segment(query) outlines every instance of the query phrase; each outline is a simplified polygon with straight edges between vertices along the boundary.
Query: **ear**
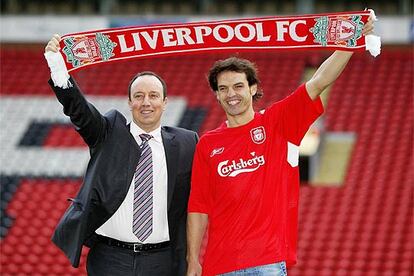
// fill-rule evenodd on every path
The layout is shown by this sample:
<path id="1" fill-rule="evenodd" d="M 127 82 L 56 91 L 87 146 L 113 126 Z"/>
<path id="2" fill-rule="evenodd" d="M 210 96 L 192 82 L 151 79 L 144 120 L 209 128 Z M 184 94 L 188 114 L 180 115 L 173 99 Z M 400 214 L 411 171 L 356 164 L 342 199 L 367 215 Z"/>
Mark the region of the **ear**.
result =
<path id="1" fill-rule="evenodd" d="M 216 100 L 219 102 L 220 102 L 218 94 L 218 91 L 215 91 Z"/>
<path id="2" fill-rule="evenodd" d="M 163 101 L 163 109 L 165 112 L 166 108 L 168 102 L 168 98 L 166 96 Z"/>
<path id="3" fill-rule="evenodd" d="M 257 84 L 255 84 L 251 86 L 250 89 L 251 96 L 254 96 L 257 92 Z"/>
<path id="4" fill-rule="evenodd" d="M 131 112 L 132 110 L 132 102 L 129 98 L 128 100 L 128 105 Z"/>

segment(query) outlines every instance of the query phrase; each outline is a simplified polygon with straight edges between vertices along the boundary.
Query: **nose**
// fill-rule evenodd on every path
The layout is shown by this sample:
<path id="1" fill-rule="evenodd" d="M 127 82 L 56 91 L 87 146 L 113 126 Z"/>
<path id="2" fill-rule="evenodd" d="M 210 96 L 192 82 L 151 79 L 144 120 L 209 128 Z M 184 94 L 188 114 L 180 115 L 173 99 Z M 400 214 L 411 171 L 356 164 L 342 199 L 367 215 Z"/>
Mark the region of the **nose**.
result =
<path id="1" fill-rule="evenodd" d="M 150 96 L 146 95 L 143 100 L 142 105 L 148 106 L 149 104 L 150 106 L 150 102 L 149 97 Z"/>
<path id="2" fill-rule="evenodd" d="M 227 95 L 228 97 L 232 97 L 232 96 L 236 95 L 235 90 L 231 88 L 229 88 Z"/>

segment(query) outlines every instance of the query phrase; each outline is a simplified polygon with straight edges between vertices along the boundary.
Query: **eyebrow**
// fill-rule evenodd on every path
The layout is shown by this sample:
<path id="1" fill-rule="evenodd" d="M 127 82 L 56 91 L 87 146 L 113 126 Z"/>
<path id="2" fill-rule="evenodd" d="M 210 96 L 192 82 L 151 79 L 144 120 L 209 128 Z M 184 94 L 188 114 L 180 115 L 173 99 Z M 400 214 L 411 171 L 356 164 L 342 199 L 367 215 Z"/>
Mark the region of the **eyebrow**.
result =
<path id="1" fill-rule="evenodd" d="M 242 82 L 237 82 L 237 83 L 230 85 L 232 86 L 236 85 L 240 85 L 240 84 L 244 85 L 244 83 Z M 217 86 L 219 87 L 217 88 L 224 87 L 229 87 L 227 85 L 222 84 Z"/>
<path id="2" fill-rule="evenodd" d="M 155 91 L 156 90 L 152 90 L 147 93 L 152 93 L 163 94 L 163 92 Z M 141 93 L 141 94 L 145 94 L 145 92 L 141 91 L 137 91 L 132 93 L 133 95 Z"/>

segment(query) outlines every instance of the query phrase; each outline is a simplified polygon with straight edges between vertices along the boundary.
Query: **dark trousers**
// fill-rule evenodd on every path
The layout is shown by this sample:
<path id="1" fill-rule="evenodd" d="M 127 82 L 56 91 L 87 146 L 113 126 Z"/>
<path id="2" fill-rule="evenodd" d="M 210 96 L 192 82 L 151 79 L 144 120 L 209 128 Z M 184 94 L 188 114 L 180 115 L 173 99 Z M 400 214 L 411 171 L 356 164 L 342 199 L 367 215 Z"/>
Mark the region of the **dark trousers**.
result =
<path id="1" fill-rule="evenodd" d="M 99 242 L 98 241 L 90 250 L 88 254 L 86 268 L 89 276 L 153 276 L 168 276 L 172 275 L 172 257 L 170 247 L 144 252 L 139 252 L 137 253 L 127 249 L 112 246 Z"/>

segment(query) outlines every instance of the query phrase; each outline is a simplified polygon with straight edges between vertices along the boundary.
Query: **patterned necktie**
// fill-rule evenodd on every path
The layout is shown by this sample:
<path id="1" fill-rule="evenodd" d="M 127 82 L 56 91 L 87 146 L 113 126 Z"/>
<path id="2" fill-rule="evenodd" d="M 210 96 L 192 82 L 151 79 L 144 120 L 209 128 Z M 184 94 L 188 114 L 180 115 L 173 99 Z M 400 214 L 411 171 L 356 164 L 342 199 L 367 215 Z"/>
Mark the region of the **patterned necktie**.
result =
<path id="1" fill-rule="evenodd" d="M 147 141 L 153 137 L 148 134 L 139 134 L 142 141 L 140 147 L 142 152 L 134 176 L 134 191 L 133 214 L 133 233 L 140 241 L 144 242 L 149 237 L 152 232 L 153 218 L 153 174 L 152 151 Z"/>

